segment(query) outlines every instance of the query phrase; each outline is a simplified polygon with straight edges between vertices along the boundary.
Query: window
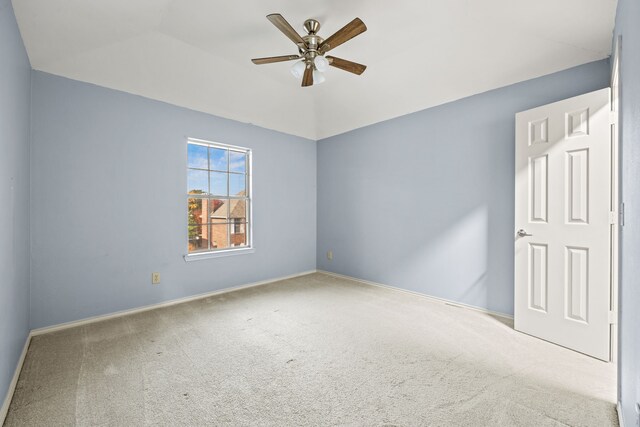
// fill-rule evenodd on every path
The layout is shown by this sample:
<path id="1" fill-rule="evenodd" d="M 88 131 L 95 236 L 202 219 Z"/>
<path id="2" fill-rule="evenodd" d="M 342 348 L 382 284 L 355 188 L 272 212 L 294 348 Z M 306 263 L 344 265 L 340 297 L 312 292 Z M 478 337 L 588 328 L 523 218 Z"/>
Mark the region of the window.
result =
<path id="1" fill-rule="evenodd" d="M 250 230 L 251 188 L 251 150 L 244 148 L 195 140 L 188 140 L 188 189 L 188 254 L 195 254 L 219 252 L 240 248 L 251 248 Z"/>

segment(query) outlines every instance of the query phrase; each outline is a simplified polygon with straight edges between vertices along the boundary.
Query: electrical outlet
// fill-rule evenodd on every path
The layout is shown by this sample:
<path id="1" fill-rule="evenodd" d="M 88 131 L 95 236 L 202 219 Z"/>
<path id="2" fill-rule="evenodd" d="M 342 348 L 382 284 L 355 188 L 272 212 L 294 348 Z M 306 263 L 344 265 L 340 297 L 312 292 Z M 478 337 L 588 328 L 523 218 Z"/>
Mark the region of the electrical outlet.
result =
<path id="1" fill-rule="evenodd" d="M 159 284 L 160 282 L 160 273 L 158 272 L 153 272 L 152 275 L 152 284 Z"/>
<path id="2" fill-rule="evenodd" d="M 328 260 L 332 260 L 333 258 L 333 253 L 332 251 L 328 251 L 327 254 L 327 258 Z"/>

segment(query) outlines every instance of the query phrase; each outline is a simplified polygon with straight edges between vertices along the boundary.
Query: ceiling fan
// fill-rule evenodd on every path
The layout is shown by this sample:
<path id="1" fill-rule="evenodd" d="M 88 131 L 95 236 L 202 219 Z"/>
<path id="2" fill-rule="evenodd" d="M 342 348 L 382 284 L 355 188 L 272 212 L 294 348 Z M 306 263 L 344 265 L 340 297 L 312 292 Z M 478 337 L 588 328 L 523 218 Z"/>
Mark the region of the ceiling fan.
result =
<path id="1" fill-rule="evenodd" d="M 301 37 L 286 20 L 281 14 L 271 14 L 266 17 L 284 34 L 297 45 L 299 54 L 251 59 L 254 64 L 264 64 L 288 61 L 298 60 L 291 69 L 293 75 L 297 78 L 302 78 L 302 87 L 306 87 L 321 83 L 326 79 L 322 73 L 331 66 L 359 75 L 365 71 L 367 66 L 332 56 L 325 56 L 326 53 L 367 30 L 366 26 L 360 19 L 356 18 L 325 40 L 317 34 L 321 24 L 316 20 L 310 18 L 304 22 L 304 27 L 308 34 Z"/>

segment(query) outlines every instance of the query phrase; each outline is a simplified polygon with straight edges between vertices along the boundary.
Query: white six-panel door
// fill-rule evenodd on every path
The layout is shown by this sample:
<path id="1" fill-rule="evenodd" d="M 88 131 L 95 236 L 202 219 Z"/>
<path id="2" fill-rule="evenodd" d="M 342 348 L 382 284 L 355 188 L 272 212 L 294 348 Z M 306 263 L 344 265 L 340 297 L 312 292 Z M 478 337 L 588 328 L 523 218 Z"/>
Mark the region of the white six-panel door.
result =
<path id="1" fill-rule="evenodd" d="M 515 329 L 604 360 L 610 360 L 609 300 L 610 296 L 610 191 L 611 186 L 610 129 L 610 90 L 605 89 L 519 113 L 516 117 L 515 277 Z"/>

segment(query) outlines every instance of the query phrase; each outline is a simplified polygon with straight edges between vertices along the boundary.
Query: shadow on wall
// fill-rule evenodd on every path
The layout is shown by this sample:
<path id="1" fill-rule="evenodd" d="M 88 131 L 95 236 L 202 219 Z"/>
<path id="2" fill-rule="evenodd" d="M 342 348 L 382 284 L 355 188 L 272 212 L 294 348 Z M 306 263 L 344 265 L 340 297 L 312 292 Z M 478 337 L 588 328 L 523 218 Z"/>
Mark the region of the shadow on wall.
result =
<path id="1" fill-rule="evenodd" d="M 423 234 L 427 229 L 417 230 L 415 243 L 407 248 L 412 255 L 404 260 L 400 260 L 392 270 L 391 274 L 396 275 L 405 274 L 411 277 L 419 277 L 426 274 L 426 277 L 439 277 L 439 282 L 428 281 L 422 281 L 420 292 L 428 292 L 432 295 L 463 302 L 472 301 L 476 304 L 488 305 L 491 299 L 490 288 L 487 284 L 489 252 L 489 210 L 487 206 L 482 206 L 475 209 L 444 229 L 436 229 L 430 230 L 433 234 L 429 235 Z M 446 294 L 438 295 L 440 289 L 446 288 L 451 283 L 456 283 L 453 294 Z M 459 269 L 453 269 L 449 266 L 458 264 Z"/>
<path id="2" fill-rule="evenodd" d="M 373 234 L 368 221 L 355 221 L 343 243 L 347 245 L 352 241 L 367 241 L 367 259 L 348 267 L 356 269 L 355 273 L 351 272 L 345 274 L 376 281 L 393 287 L 402 282 L 403 288 L 413 291 L 477 306 L 492 306 L 492 290 L 496 289 L 487 283 L 490 279 L 491 233 L 490 210 L 486 204 L 462 211 L 459 217 L 451 218 L 450 213 L 433 209 L 428 214 L 429 220 L 421 223 L 408 219 L 397 221 L 385 221 L 379 218 L 375 220 L 379 225 Z M 409 238 L 398 241 L 398 231 L 406 235 L 409 228 Z M 397 245 L 403 250 L 392 250 Z M 504 295 L 499 295 L 501 301 L 505 299 Z"/>
<path id="3" fill-rule="evenodd" d="M 473 107 L 476 115 L 465 118 L 464 125 L 455 130 L 455 140 L 450 140 L 452 129 L 440 124 L 455 113 L 455 105 L 446 105 L 425 113 L 402 117 L 319 143 L 319 165 L 327 164 L 319 178 L 319 254 L 332 248 L 335 257 L 330 263 L 319 256 L 319 268 L 508 314 L 513 312 L 513 196 L 514 192 L 513 147 L 514 122 Z"/>

